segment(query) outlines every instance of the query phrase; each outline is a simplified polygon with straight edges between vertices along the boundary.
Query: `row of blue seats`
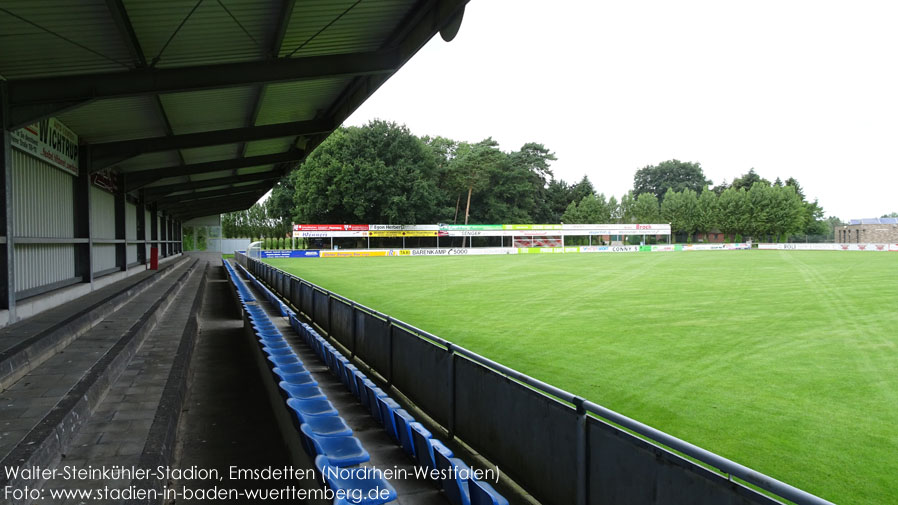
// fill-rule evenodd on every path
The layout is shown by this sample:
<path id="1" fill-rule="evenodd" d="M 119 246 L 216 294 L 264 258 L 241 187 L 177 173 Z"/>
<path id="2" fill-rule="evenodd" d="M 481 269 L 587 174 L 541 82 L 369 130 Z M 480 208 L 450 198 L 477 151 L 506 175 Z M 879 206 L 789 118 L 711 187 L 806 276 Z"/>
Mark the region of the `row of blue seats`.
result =
<path id="1" fill-rule="evenodd" d="M 353 433 L 351 429 L 319 388 L 317 383 L 282 334 L 273 323 L 263 308 L 247 300 L 240 288 L 242 282 L 231 267 L 227 268 L 261 347 L 279 380 L 279 385 L 286 398 L 286 403 L 294 413 L 299 425 L 299 436 L 305 450 L 315 460 L 315 464 L 332 490 L 342 492 L 334 505 L 379 505 L 394 500 L 397 495 L 395 489 L 384 479 L 379 471 L 368 469 L 358 472 L 337 471 L 353 467 L 370 460 L 370 456 Z M 280 303 L 281 311 L 287 309 L 291 322 L 296 320 L 296 314 Z M 254 277 L 248 276 L 263 292 L 267 291 Z"/>
<path id="2" fill-rule="evenodd" d="M 290 317 L 290 314 L 296 314 L 269 289 L 260 281 L 246 270 L 243 266 L 238 264 L 238 266 L 253 283 L 256 288 L 264 293 L 266 298 L 273 306 L 277 307 L 283 317 Z"/>
<path id="3" fill-rule="evenodd" d="M 310 326 L 300 321 L 294 316 L 290 320 L 292 326 L 341 381 L 359 400 L 385 430 L 420 466 L 436 472 L 446 496 L 453 505 L 508 505 L 508 501 L 488 483 L 474 479 L 470 468 L 448 448 L 386 393 L 368 378 L 331 344 L 322 337 Z"/>
<path id="4" fill-rule="evenodd" d="M 292 327 L 326 364 L 329 368 L 371 413 L 393 439 L 422 467 L 436 471 L 446 496 L 453 505 L 508 505 L 508 501 L 486 482 L 474 479 L 468 466 L 461 459 L 455 458 L 453 452 L 437 439 L 394 400 L 361 372 L 351 362 L 307 324 L 301 322 L 294 312 L 256 278 L 244 269 L 248 278 L 263 292 L 272 304 L 280 307 L 282 315 L 289 318 Z"/>
<path id="5" fill-rule="evenodd" d="M 224 265 L 228 274 L 228 276 L 234 285 L 242 302 L 255 301 L 255 299 L 250 291 L 243 281 L 239 278 L 230 263 L 224 260 Z"/>

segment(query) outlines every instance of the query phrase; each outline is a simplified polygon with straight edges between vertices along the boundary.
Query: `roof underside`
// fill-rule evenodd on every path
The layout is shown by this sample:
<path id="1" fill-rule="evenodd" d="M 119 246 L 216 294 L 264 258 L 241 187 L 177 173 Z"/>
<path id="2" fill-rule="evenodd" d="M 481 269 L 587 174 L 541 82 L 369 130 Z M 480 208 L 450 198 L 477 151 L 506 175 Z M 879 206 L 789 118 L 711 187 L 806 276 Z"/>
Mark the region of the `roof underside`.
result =
<path id="1" fill-rule="evenodd" d="M 41 0 L 6 0 L 0 6 L 0 76 L 8 104 L 5 128 L 12 130 L 53 115 L 78 134 L 89 160 L 86 170 L 114 169 L 127 193 L 182 219 L 247 208 L 308 154 L 438 31 L 449 41 L 460 23 L 467 0 L 158 0 Z"/>

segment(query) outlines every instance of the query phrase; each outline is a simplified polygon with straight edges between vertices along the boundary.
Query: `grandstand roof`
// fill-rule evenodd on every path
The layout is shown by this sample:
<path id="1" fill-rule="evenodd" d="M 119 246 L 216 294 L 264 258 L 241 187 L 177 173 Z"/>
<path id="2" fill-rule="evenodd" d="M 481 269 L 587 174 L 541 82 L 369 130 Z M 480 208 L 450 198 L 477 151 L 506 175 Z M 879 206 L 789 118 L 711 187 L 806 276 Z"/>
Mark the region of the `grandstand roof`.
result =
<path id="1" fill-rule="evenodd" d="M 3 49 L 0 53 L 0 86 L 6 87 L 10 131 L 52 116 L 79 134 L 90 172 L 114 168 L 126 190 L 183 219 L 249 207 L 320 143 L 437 32 L 450 41 L 459 27 L 467 0 L 315 0 L 304 1 L 216 0 L 42 0 L 8 0 L 0 4 L 0 31 L 3 35 Z"/>
<path id="2" fill-rule="evenodd" d="M 854 219 L 850 220 L 850 225 L 874 225 L 878 224 L 887 225 L 891 225 L 898 224 L 898 218 L 871 218 L 867 219 Z"/>

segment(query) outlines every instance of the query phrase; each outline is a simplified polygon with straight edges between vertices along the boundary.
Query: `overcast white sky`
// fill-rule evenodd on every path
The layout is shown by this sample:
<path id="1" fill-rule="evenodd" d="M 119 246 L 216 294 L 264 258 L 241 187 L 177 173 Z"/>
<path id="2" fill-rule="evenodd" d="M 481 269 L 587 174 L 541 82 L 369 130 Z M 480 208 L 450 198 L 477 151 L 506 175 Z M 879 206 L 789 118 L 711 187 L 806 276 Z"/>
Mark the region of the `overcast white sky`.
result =
<path id="1" fill-rule="evenodd" d="M 530 141 L 541 142 L 556 153 L 555 176 L 573 183 L 587 174 L 599 192 L 619 197 L 632 187 L 634 170 L 672 158 L 700 162 L 707 177 L 717 184 L 754 169 L 765 179 L 797 177 L 809 198 L 818 198 L 826 213 L 845 219 L 875 217 L 898 210 L 898 38 L 896 1 L 756 0 L 751 2 L 705 1 L 471 0 L 457 38 L 448 44 L 437 35 L 346 121 L 346 125 L 361 125 L 376 117 L 404 123 L 417 135 L 438 135 L 475 142 L 492 135 L 508 152 Z"/>

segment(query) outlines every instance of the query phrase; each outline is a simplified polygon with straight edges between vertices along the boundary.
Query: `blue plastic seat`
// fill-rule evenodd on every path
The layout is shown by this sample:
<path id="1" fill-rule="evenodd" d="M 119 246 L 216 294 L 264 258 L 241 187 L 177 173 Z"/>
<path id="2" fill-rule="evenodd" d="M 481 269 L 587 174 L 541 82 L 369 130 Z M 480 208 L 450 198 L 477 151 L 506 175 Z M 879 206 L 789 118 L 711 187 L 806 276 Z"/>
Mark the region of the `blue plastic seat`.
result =
<path id="1" fill-rule="evenodd" d="M 435 438 L 431 438 L 431 433 L 419 423 L 415 422 L 409 424 L 412 435 L 412 439 L 415 449 L 415 456 L 420 466 L 430 469 L 436 469 L 434 453 L 439 452 L 449 459 L 453 456 L 453 452 L 441 442 Z"/>
<path id="2" fill-rule="evenodd" d="M 352 436 L 353 432 L 342 417 L 335 415 L 307 416 L 304 418 L 300 418 L 298 413 L 294 412 L 299 421 L 300 426 L 304 424 L 308 425 L 312 432 L 323 437 L 341 437 Z"/>
<path id="3" fill-rule="evenodd" d="M 302 363 L 301 362 L 298 357 L 294 355 L 290 356 L 268 356 L 268 360 L 279 366 L 298 363 Z"/>
<path id="4" fill-rule="evenodd" d="M 271 347 L 266 344 L 263 348 L 263 351 L 270 356 L 290 356 L 295 355 L 293 351 L 289 346 L 283 347 Z"/>
<path id="5" fill-rule="evenodd" d="M 357 396 L 356 387 L 354 376 L 357 369 L 345 356 L 340 356 L 336 362 L 336 368 L 335 373 L 337 377 L 349 391 Z"/>
<path id="6" fill-rule="evenodd" d="M 358 396 L 357 385 L 355 379 L 355 375 L 358 371 L 358 368 L 354 365 L 350 363 L 345 363 L 343 367 L 343 376 L 340 378 L 348 390 L 356 396 Z"/>
<path id="7" fill-rule="evenodd" d="M 403 409 L 397 409 L 393 411 L 394 423 L 397 432 L 399 444 L 409 456 L 416 457 L 410 424 L 415 422 L 414 418 L 409 413 Z"/>
<path id="8" fill-rule="evenodd" d="M 321 436 L 314 433 L 308 424 L 302 424 L 300 428 L 301 437 L 306 448 L 311 456 L 325 455 L 331 464 L 339 467 L 356 465 L 370 460 L 370 455 L 362 446 L 357 438 L 350 436 L 331 437 Z"/>
<path id="9" fill-rule="evenodd" d="M 369 380 L 364 384 L 368 399 L 368 408 L 374 418 L 381 424 L 383 424 L 383 420 L 381 416 L 379 403 L 376 398 L 388 396 L 384 391 L 377 387 Z"/>
<path id="10" fill-rule="evenodd" d="M 284 376 L 289 374 L 304 373 L 308 372 L 303 365 L 299 363 L 294 363 L 296 364 L 292 364 L 275 367 L 272 371 L 278 376 L 283 378 Z"/>
<path id="11" fill-rule="evenodd" d="M 282 380 L 279 383 L 279 387 L 287 393 L 290 398 L 308 399 L 320 397 L 324 397 L 324 395 L 320 389 L 315 385 L 305 384 L 293 384 Z"/>
<path id="12" fill-rule="evenodd" d="M 394 400 L 388 396 L 377 396 L 376 400 L 380 415 L 380 419 L 383 425 L 384 429 L 395 441 L 399 442 L 399 435 L 396 426 L 393 412 L 397 410 L 402 410 L 402 407 Z"/>
<path id="13" fill-rule="evenodd" d="M 461 459 L 448 457 L 440 451 L 434 451 L 434 459 L 438 470 L 440 470 L 440 479 L 442 487 L 447 498 L 452 505 L 471 505 L 468 481 L 470 474 L 470 469 Z"/>
<path id="14" fill-rule="evenodd" d="M 289 348 L 290 344 L 283 338 L 264 337 L 259 339 L 260 343 L 261 343 L 265 346 L 273 348 Z"/>
<path id="15" fill-rule="evenodd" d="M 333 505 L 381 505 L 392 501 L 397 498 L 396 490 L 383 477 L 379 470 L 365 467 L 354 468 L 350 469 L 336 467 L 330 458 L 323 456 L 317 456 L 314 463 L 330 489 L 346 497 L 336 498 Z M 382 494 L 381 490 L 388 491 Z"/>
<path id="16" fill-rule="evenodd" d="M 370 411 L 371 410 L 368 392 L 368 388 L 375 388 L 376 384 L 371 381 L 360 372 L 355 377 L 358 393 L 359 391 L 359 399 L 362 405 Z"/>
<path id="17" fill-rule="evenodd" d="M 279 374 L 281 380 L 290 384 L 301 385 L 312 385 L 316 386 L 318 385 L 317 381 L 313 378 L 309 372 L 304 372 L 300 373 L 286 373 L 282 375 Z"/>
<path id="18" fill-rule="evenodd" d="M 288 398 L 287 405 L 303 417 L 308 416 L 337 415 L 337 411 L 329 401 L 325 398 L 300 399 L 296 398 Z"/>
<path id="19" fill-rule="evenodd" d="M 470 505 L 509 505 L 508 500 L 500 494 L 488 483 L 472 479 L 469 481 L 470 501 Z"/>
<path id="20" fill-rule="evenodd" d="M 353 392 L 363 405 L 363 406 L 367 406 L 367 393 L 365 390 L 363 382 L 368 379 L 361 371 L 355 370 L 351 379 L 353 382 L 353 387 L 351 388 Z"/>

